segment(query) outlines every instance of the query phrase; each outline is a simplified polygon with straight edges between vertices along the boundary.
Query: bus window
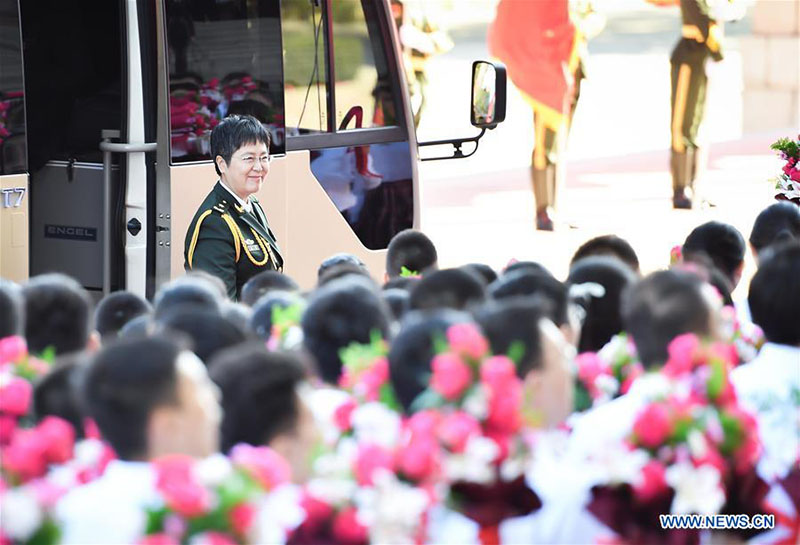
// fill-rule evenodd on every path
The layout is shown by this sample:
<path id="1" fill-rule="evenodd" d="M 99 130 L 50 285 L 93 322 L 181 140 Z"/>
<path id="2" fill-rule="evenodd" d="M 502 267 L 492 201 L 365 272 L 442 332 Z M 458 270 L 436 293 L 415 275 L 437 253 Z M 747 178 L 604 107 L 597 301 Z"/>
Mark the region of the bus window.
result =
<path id="1" fill-rule="evenodd" d="M 250 114 L 259 119 L 272 134 L 271 154 L 285 153 L 284 108 L 281 56 L 281 34 L 279 6 L 274 0 L 218 0 L 214 2 L 196 2 L 188 0 L 167 0 L 166 7 L 169 50 L 169 73 L 171 140 L 171 158 L 173 163 L 210 160 L 210 133 L 223 117 L 232 114 Z"/>
<path id="2" fill-rule="evenodd" d="M 336 125 L 340 130 L 395 125 L 392 87 L 388 65 L 375 2 L 364 0 L 339 0 L 333 3 L 333 28 L 335 75 Z"/>
<path id="3" fill-rule="evenodd" d="M 326 61 L 324 17 L 322 8 L 307 0 L 283 0 L 281 4 L 283 27 L 283 38 L 285 74 L 286 127 L 289 135 L 311 134 L 328 132 Z"/>
<path id="4" fill-rule="evenodd" d="M 17 0 L 0 0 L 0 176 L 25 172 L 27 167 L 23 88 L 21 43 L 19 21 L 17 9 Z"/>

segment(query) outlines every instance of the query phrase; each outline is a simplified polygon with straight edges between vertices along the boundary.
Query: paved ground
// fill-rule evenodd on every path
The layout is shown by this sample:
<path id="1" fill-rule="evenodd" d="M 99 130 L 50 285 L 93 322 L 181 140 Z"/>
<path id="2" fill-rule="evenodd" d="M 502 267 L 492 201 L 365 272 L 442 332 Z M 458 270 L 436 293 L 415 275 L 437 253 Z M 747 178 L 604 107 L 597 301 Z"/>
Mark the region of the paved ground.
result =
<path id="1" fill-rule="evenodd" d="M 731 223 L 747 236 L 757 213 L 772 200 L 769 178 L 777 173 L 780 164 L 767 147 L 779 136 L 791 133 L 788 128 L 765 134 L 741 134 L 741 58 L 736 37 L 750 31 L 747 19 L 728 30 L 732 38 L 727 60 L 710 68 L 709 107 L 704 137 L 709 143 L 708 169 L 703 176 L 703 189 L 719 206 L 710 210 L 672 211 L 670 202 L 671 188 L 668 171 L 669 121 L 669 54 L 680 28 L 679 15 L 672 9 L 642 7 L 643 3 L 618 0 L 608 17 L 606 31 L 591 44 L 590 79 L 586 80 L 570 140 L 568 178 L 560 212 L 579 228 L 550 233 L 533 230 L 534 205 L 527 172 L 533 135 L 530 110 L 511 84 L 507 121 L 485 137 L 476 156 L 465 160 L 428 162 L 421 164 L 423 229 L 437 242 L 444 266 L 479 260 L 501 268 L 510 258 L 539 260 L 560 276 L 565 274 L 570 254 L 584 241 L 598 234 L 615 233 L 628 239 L 636 248 L 645 271 L 665 266 L 670 247 L 681 242 L 693 227 L 712 218 Z M 430 105 L 418 133 L 421 140 L 476 133 L 468 124 L 470 60 L 489 57 L 485 44 L 486 23 L 473 23 L 453 30 L 455 50 L 432 61 Z M 748 263 L 745 277 L 752 273 L 752 263 Z"/>

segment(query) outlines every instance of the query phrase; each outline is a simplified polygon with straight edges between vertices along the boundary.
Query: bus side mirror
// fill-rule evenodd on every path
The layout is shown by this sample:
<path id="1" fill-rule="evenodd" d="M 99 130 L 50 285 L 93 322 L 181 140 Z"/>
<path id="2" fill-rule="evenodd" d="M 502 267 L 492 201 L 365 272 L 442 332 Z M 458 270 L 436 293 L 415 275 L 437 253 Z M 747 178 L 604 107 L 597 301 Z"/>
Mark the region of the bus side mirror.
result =
<path id="1" fill-rule="evenodd" d="M 472 68 L 471 115 L 471 125 L 483 129 L 493 129 L 505 119 L 506 109 L 506 70 L 504 64 L 485 61 L 474 61 Z"/>

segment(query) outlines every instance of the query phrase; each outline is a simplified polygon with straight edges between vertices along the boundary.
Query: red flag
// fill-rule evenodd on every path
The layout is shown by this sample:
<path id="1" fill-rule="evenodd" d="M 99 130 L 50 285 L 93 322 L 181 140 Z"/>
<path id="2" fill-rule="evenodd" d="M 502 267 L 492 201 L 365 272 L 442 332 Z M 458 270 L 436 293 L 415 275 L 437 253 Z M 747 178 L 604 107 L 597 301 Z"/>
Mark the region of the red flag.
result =
<path id="1" fill-rule="evenodd" d="M 488 41 L 490 53 L 506 64 L 508 76 L 547 124 L 552 127 L 558 127 L 563 121 L 568 110 L 569 98 L 574 85 L 574 75 L 579 61 L 578 54 L 580 35 L 570 20 L 567 0 L 499 0 L 495 19 L 489 28 Z"/>

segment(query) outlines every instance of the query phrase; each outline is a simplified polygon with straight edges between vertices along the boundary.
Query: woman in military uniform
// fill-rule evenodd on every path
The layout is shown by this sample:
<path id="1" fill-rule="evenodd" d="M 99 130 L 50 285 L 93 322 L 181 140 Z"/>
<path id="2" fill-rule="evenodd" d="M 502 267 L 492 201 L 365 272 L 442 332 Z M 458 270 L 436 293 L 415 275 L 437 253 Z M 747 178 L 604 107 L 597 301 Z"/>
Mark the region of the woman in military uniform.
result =
<path id="1" fill-rule="evenodd" d="M 276 239 L 268 224 L 264 211 L 254 194 L 259 191 L 268 173 L 271 158 L 269 154 L 270 135 L 256 117 L 232 115 L 222 121 L 212 132 L 210 146 L 219 180 L 198 209 L 185 236 L 185 270 L 203 270 L 220 278 L 225 283 L 229 297 L 237 300 L 246 281 L 261 271 L 270 270 L 282 271 L 283 261 Z"/>

